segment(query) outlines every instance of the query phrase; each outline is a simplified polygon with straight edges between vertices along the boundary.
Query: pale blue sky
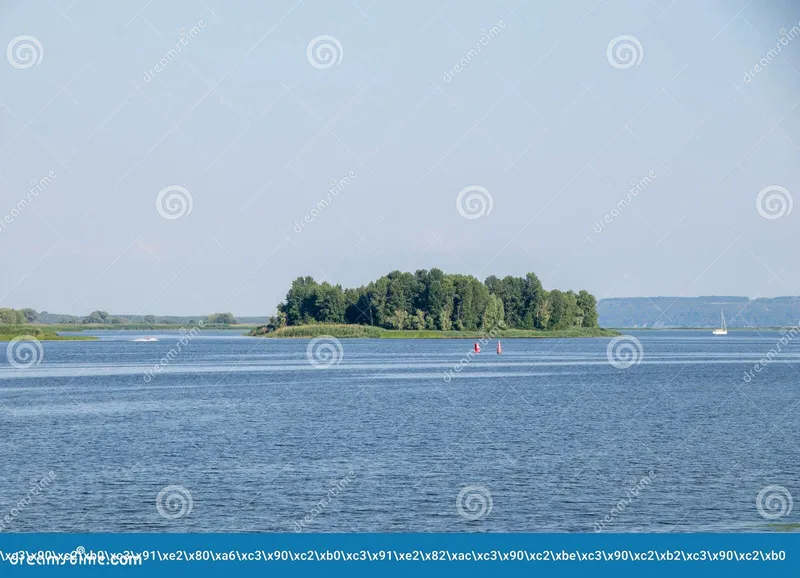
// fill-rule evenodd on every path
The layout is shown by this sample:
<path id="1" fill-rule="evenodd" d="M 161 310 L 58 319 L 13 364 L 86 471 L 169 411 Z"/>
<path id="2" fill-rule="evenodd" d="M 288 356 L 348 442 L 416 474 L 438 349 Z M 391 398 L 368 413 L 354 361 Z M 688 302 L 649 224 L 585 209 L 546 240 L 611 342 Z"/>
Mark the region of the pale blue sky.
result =
<path id="1" fill-rule="evenodd" d="M 98 308 L 120 313 L 197 314 L 215 310 L 247 315 L 272 313 L 293 278 L 304 274 L 348 286 L 361 285 L 389 271 L 436 267 L 477 276 L 537 273 L 547 288 L 586 288 L 598 297 L 666 295 L 794 295 L 800 287 L 797 235 L 800 209 L 775 220 L 761 217 L 755 204 L 759 191 L 772 184 L 799 195 L 800 93 L 800 37 L 794 38 L 747 83 L 744 75 L 778 44 L 779 30 L 797 25 L 800 9 L 795 2 L 657 0 L 540 2 L 531 0 L 295 2 L 10 0 L 0 8 L 0 45 L 26 34 L 42 45 L 40 64 L 12 51 L 0 64 L 0 216 L 7 217 L 0 231 L 0 305 L 79 314 Z M 176 219 L 164 219 L 155 206 L 159 191 L 173 184 L 185 188 L 192 197 L 192 211 Z M 492 212 L 475 219 L 462 218 L 455 204 L 459 191 L 476 184 L 492 197 Z M 611 66 L 606 49 L 613 38 L 635 36 L 644 53 L 639 64 Z M 341 63 L 311 65 L 306 53 L 310 41 L 326 34 L 341 44 Z M 609 214 L 628 193 L 630 179 L 641 180 L 651 172 L 657 176 L 613 217 Z M 52 171 L 56 176 L 27 206 L 11 215 L 34 179 L 40 181 Z M 331 179 L 340 180 L 352 172 L 355 176 L 335 195 L 328 195 Z M 450 79 L 444 78 L 463 57 L 466 65 Z M 482 30 L 491 37 L 474 53 Z M 179 52 L 168 53 L 195 27 Z M 167 65 L 145 80 L 163 58 Z"/>

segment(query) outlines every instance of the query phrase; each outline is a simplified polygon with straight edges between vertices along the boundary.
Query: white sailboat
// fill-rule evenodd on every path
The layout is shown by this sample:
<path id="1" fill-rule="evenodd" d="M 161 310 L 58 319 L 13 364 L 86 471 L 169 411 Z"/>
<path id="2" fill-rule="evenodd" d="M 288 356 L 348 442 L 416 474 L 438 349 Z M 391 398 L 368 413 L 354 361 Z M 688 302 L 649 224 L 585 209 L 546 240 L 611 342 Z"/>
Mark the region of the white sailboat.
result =
<path id="1" fill-rule="evenodd" d="M 721 311 L 721 327 L 713 330 L 713 335 L 727 335 L 727 330 L 723 311 Z"/>

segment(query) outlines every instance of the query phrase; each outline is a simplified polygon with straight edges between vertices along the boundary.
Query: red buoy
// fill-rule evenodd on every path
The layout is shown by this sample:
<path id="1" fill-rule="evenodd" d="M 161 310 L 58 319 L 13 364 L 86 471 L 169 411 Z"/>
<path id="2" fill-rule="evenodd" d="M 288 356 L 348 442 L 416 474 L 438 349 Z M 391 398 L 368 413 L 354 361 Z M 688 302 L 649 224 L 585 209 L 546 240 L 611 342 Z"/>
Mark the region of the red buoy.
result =
<path id="1" fill-rule="evenodd" d="M 474 347 L 475 354 L 476 353 L 480 353 L 480 346 L 478 342 L 475 342 Z"/>
<path id="2" fill-rule="evenodd" d="M 497 355 L 502 354 L 502 347 L 500 342 L 498 339 L 497 346 Z"/>

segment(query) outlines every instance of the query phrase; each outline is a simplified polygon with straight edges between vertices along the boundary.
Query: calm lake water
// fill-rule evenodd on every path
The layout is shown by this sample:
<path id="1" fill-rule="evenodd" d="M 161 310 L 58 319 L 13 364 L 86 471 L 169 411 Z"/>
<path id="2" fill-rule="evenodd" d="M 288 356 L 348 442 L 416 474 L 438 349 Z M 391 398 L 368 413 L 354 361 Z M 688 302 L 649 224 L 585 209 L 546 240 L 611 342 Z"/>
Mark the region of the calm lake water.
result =
<path id="1" fill-rule="evenodd" d="M 697 331 L 630 332 L 640 341 L 631 351 L 640 362 L 624 369 L 608 363 L 609 338 L 504 340 L 500 357 L 491 341 L 470 361 L 471 340 L 341 340 L 341 358 L 331 368 L 317 368 L 306 359 L 309 340 L 266 340 L 204 330 L 175 352 L 180 335 L 160 332 L 156 343 L 133 342 L 140 332 L 96 332 L 97 342 L 44 342 L 41 363 L 18 370 L 0 355 L 0 448 L 3 460 L 0 495 L 0 531 L 124 532 L 129 531 L 432 531 L 459 532 L 582 531 L 645 532 L 770 530 L 777 524 L 800 522 L 800 507 L 790 512 L 790 493 L 800 499 L 800 416 L 800 335 L 747 382 L 743 378 L 783 337 L 777 332 L 732 332 L 724 338 Z M 324 365 L 324 353 L 340 354 L 318 342 L 313 362 Z M 144 373 L 171 355 L 161 372 Z M 463 369 L 442 377 L 463 359 Z"/>

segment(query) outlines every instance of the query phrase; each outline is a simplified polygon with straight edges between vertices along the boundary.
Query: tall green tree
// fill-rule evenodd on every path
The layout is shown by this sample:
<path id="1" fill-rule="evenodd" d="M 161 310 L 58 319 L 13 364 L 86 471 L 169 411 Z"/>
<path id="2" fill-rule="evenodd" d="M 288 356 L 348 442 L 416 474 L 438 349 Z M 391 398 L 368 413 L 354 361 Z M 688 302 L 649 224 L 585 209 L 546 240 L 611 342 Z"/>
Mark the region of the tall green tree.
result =
<path id="1" fill-rule="evenodd" d="M 226 312 L 228 313 L 216 313 L 210 314 L 207 318 L 207 323 L 212 324 L 235 324 L 236 320 L 232 313 Z"/>
<path id="2" fill-rule="evenodd" d="M 87 317 L 83 318 L 82 323 L 85 324 L 104 324 L 110 321 L 108 312 L 98 310 L 90 313 Z"/>
<path id="3" fill-rule="evenodd" d="M 314 288 L 312 295 L 314 300 L 313 309 L 314 320 L 323 323 L 343 323 L 345 319 L 346 306 L 345 295 L 340 285 L 335 286 L 325 282 Z"/>
<path id="4" fill-rule="evenodd" d="M 33 309 L 29 308 L 25 308 L 21 310 L 21 311 L 27 323 L 35 323 L 38 318 L 38 313 Z"/>
<path id="5" fill-rule="evenodd" d="M 528 273 L 523 281 L 522 288 L 522 295 L 524 303 L 524 310 L 523 327 L 526 329 L 543 329 L 543 323 L 539 314 L 540 306 L 544 296 L 541 282 L 537 276 L 533 273 Z"/>
<path id="6" fill-rule="evenodd" d="M 502 328 L 504 327 L 504 308 L 502 300 L 495 295 L 490 295 L 488 302 L 482 317 L 482 325 L 481 329 L 486 332 Z"/>
<path id="7" fill-rule="evenodd" d="M 577 303 L 581 310 L 582 316 L 582 327 L 597 327 L 598 323 L 597 301 L 594 296 L 585 290 L 579 290 L 577 297 Z"/>
<path id="8" fill-rule="evenodd" d="M 299 277 L 293 281 L 291 286 L 287 294 L 284 309 L 287 319 L 288 325 L 297 325 L 313 321 L 313 312 L 315 301 L 315 292 L 317 285 L 316 281 L 310 276 Z"/>

